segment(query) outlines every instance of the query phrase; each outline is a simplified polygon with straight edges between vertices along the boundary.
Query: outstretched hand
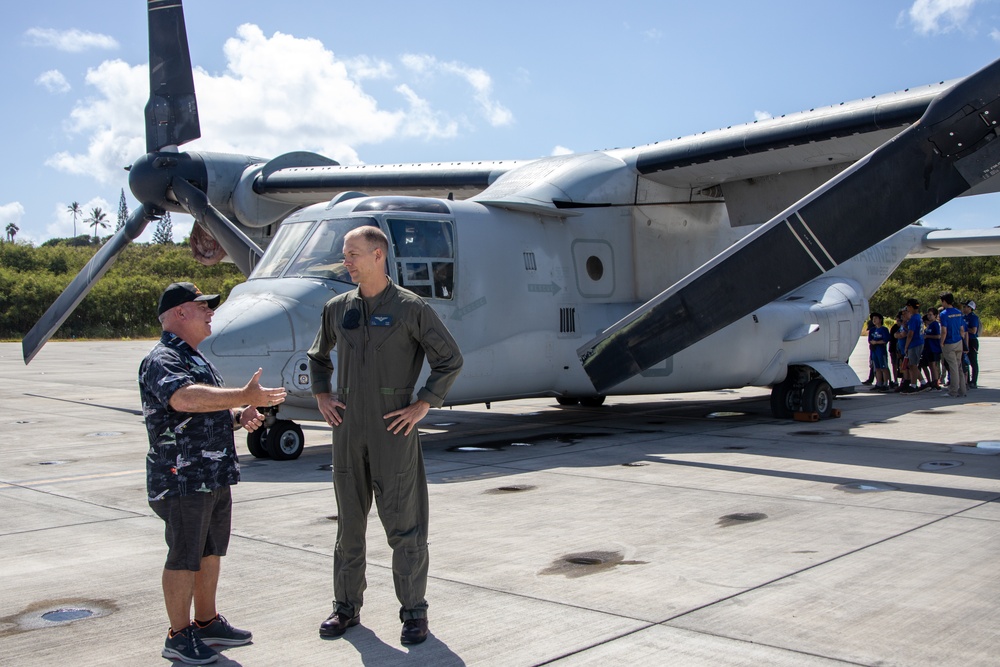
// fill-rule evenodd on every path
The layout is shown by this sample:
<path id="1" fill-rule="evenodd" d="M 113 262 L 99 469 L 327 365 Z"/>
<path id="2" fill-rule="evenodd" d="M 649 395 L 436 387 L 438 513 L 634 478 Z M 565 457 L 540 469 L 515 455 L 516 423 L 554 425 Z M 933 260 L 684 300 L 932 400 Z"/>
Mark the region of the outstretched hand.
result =
<path id="1" fill-rule="evenodd" d="M 284 388 L 267 388 L 263 387 L 258 383 L 263 370 L 259 368 L 243 389 L 246 404 L 256 407 L 270 407 L 282 403 L 285 399 L 287 393 Z"/>

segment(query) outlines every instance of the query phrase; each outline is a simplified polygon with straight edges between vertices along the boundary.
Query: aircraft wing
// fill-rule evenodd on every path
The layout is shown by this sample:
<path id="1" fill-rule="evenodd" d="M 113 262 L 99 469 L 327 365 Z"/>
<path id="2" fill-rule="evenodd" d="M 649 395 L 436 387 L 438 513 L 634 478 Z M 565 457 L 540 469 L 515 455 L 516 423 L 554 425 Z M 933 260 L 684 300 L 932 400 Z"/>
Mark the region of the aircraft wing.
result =
<path id="1" fill-rule="evenodd" d="M 628 149 L 612 149 L 605 153 L 633 165 L 640 176 L 662 184 L 692 192 L 722 185 L 733 224 L 759 224 L 771 217 L 761 212 L 762 191 L 782 202 L 772 214 L 831 177 L 830 167 L 844 167 L 860 159 L 920 118 L 930 102 L 951 84 L 940 83 L 874 97 Z M 343 191 L 360 191 L 370 195 L 405 195 L 466 198 L 480 194 L 506 173 L 534 162 L 548 164 L 554 157 L 531 160 L 515 160 L 357 165 L 298 165 L 291 161 L 265 169 L 253 179 L 253 192 L 268 199 L 302 205 L 328 200 Z M 507 203 L 508 197 L 483 201 L 492 204 L 522 204 L 516 197 Z M 755 190 L 745 197 L 740 185 L 754 179 Z M 745 212 L 744 200 L 758 203 Z"/>
<path id="2" fill-rule="evenodd" d="M 597 391 L 602 392 L 682 350 L 849 259 L 955 197 L 975 189 L 996 188 L 987 180 L 1000 171 L 1000 144 L 996 130 L 1000 109 L 1000 60 L 937 93 L 926 106 L 919 120 L 772 217 L 757 229 L 578 349 L 578 354 Z M 637 158 L 649 173 L 671 170 L 667 154 L 649 152 Z M 712 170 L 706 150 L 692 152 L 677 168 Z M 731 164 L 743 160 L 752 165 L 753 154 L 732 157 Z M 912 101 L 902 106 L 920 107 L 920 102 Z M 744 139 L 743 149 L 756 147 Z"/>
<path id="3" fill-rule="evenodd" d="M 495 161 L 419 163 L 409 164 L 347 165 L 334 164 L 318 166 L 293 166 L 272 170 L 265 169 L 254 180 L 252 191 L 269 199 L 294 204 L 310 204 L 328 200 L 340 193 L 348 191 L 359 191 L 371 196 L 384 195 L 402 195 L 467 198 L 484 190 L 504 173 L 532 161 L 502 160 Z"/>

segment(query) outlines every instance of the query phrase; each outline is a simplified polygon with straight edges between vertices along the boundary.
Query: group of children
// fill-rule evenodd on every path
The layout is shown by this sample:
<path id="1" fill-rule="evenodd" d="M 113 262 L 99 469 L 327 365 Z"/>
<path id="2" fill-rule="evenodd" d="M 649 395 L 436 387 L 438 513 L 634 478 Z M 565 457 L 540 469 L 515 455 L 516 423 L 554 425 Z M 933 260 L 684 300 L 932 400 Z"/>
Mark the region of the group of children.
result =
<path id="1" fill-rule="evenodd" d="M 919 301 L 910 298 L 904 308 L 897 313 L 895 325 L 887 329 L 881 313 L 871 313 L 867 328 L 870 354 L 869 363 L 870 369 L 869 378 L 862 384 L 873 385 L 871 391 L 884 392 L 915 393 L 920 391 L 944 389 L 943 385 L 947 368 L 942 365 L 942 344 L 949 333 L 942 327 L 938 308 L 930 307 L 921 315 Z M 968 388 L 976 387 L 979 364 L 969 358 L 977 354 L 979 320 L 975 313 L 975 301 L 966 301 L 963 306 L 967 343 L 963 346 L 962 373 L 966 376 Z"/>

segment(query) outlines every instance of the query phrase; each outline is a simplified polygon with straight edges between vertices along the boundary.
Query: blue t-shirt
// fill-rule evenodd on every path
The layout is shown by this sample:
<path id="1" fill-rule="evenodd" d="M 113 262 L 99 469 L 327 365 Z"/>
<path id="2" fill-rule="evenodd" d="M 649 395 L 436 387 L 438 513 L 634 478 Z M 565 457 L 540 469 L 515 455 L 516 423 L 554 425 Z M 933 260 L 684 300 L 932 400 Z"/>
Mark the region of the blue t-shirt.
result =
<path id="1" fill-rule="evenodd" d="M 964 327 L 964 318 L 962 313 L 957 309 L 953 307 L 949 307 L 939 313 L 941 324 L 946 332 L 945 338 L 943 344 L 954 344 L 962 341 L 962 331 Z"/>
<path id="2" fill-rule="evenodd" d="M 881 326 L 869 331 L 868 338 L 869 344 L 880 345 L 887 343 L 890 338 L 889 330 L 885 326 Z"/>
<path id="3" fill-rule="evenodd" d="M 942 352 L 940 339 L 941 325 L 939 321 L 932 321 L 927 326 L 925 332 L 925 342 L 928 349 L 933 353 L 938 354 Z"/>
<path id="4" fill-rule="evenodd" d="M 904 349 L 915 348 L 923 344 L 924 340 L 922 332 L 923 325 L 921 316 L 918 314 L 913 314 L 907 322 L 906 327 L 907 332 L 912 332 L 912 337 L 910 337 L 908 344 L 904 342 Z"/>
<path id="5" fill-rule="evenodd" d="M 980 319 L 973 310 L 969 314 L 964 316 L 966 330 L 970 339 L 978 338 L 978 330 L 980 326 Z M 972 328 L 976 328 L 976 333 L 972 333 Z"/>

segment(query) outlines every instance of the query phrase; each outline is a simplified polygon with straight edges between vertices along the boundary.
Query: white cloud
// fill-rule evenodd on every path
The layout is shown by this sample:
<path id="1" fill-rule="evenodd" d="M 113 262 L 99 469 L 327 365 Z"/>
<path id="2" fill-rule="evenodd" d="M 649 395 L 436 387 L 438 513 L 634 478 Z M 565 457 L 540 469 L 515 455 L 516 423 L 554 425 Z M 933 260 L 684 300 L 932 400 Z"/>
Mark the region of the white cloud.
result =
<path id="1" fill-rule="evenodd" d="M 60 31 L 55 29 L 37 28 L 32 28 L 25 31 L 25 36 L 31 45 L 54 48 L 66 52 L 77 53 L 92 49 L 112 50 L 119 48 L 119 43 L 112 37 L 105 35 L 73 29 Z"/>
<path id="2" fill-rule="evenodd" d="M 565 147 L 561 145 L 556 145 L 549 154 L 553 156 L 568 155 L 575 153 L 572 149 Z"/>
<path id="3" fill-rule="evenodd" d="M 389 79 L 395 74 L 391 64 L 383 60 L 374 59 L 368 56 L 363 55 L 350 59 L 344 61 L 350 76 L 356 79 L 362 80 L 367 79 Z"/>
<path id="4" fill-rule="evenodd" d="M 773 117 L 771 113 L 766 111 L 758 110 L 754 110 L 754 118 L 758 121 L 770 119 Z"/>
<path id="5" fill-rule="evenodd" d="M 13 202 L 6 204 L 0 205 L 0 235 L 8 224 L 12 222 L 19 225 L 19 227 L 26 211 L 20 202 Z"/>
<path id="6" fill-rule="evenodd" d="M 47 159 L 46 164 L 66 173 L 92 176 L 103 184 L 117 184 L 123 181 L 123 168 L 145 152 L 143 110 L 148 94 L 148 75 L 146 65 L 131 66 L 119 60 L 112 60 L 88 71 L 85 80 L 98 94 L 78 103 L 65 123 L 66 130 L 72 135 L 81 135 L 87 138 L 88 146 L 85 154 L 74 154 L 67 151 L 60 152 Z"/>
<path id="7" fill-rule="evenodd" d="M 995 41 L 1000 41 L 1000 29 L 999 29 L 994 28 L 990 33 L 990 37 Z"/>
<path id="8" fill-rule="evenodd" d="M 427 101 L 422 99 L 406 84 L 400 84 L 396 89 L 408 102 L 409 110 L 400 128 L 401 136 L 419 138 L 450 138 L 458 135 L 458 124 L 453 120 L 449 120 L 443 113 L 435 112 Z"/>
<path id="9" fill-rule="evenodd" d="M 918 33 L 925 35 L 952 31 L 950 30 L 964 28 L 970 16 L 972 9 L 978 0 L 915 0 L 909 10 L 908 15 Z"/>
<path id="10" fill-rule="evenodd" d="M 410 82 L 402 81 L 393 87 L 403 101 L 398 109 L 388 110 L 362 88 L 361 80 L 376 78 L 398 78 L 390 64 L 363 56 L 347 60 L 339 59 L 317 39 L 300 38 L 277 32 L 267 38 L 256 25 L 245 24 L 223 45 L 228 67 L 218 76 L 197 68 L 193 71 L 203 137 L 184 148 L 272 157 L 293 149 L 317 152 L 345 164 L 360 163 L 357 148 L 400 137 L 429 139 L 455 137 L 468 121 L 461 125 L 450 112 L 433 106 Z M 123 183 L 123 168 L 145 152 L 143 109 L 148 96 L 147 64 L 132 66 L 119 60 L 110 60 L 87 72 L 88 98 L 80 99 L 64 125 L 68 134 L 88 142 L 84 152 L 63 151 L 49 157 L 47 164 L 66 173 L 89 175 L 110 186 Z M 473 88 L 472 100 L 491 124 L 502 125 L 513 121 L 512 113 L 492 98 L 492 83 L 488 73 L 456 63 L 440 63 L 431 56 L 404 57 L 404 74 L 443 72 L 459 76 Z"/>
<path id="11" fill-rule="evenodd" d="M 661 40 L 663 36 L 663 32 L 660 30 L 655 28 L 651 28 L 646 30 L 642 32 L 643 36 L 650 40 L 655 41 Z"/>
<path id="12" fill-rule="evenodd" d="M 424 54 L 407 54 L 401 57 L 401 61 L 405 67 L 418 74 L 430 76 L 438 72 L 454 75 L 464 80 L 474 91 L 474 99 L 480 108 L 480 112 L 491 126 L 497 127 L 511 124 L 514 120 L 512 112 L 492 97 L 492 80 L 488 73 L 481 69 L 471 67 L 455 61 L 447 62 L 440 62 L 435 57 Z"/>
<path id="13" fill-rule="evenodd" d="M 59 70 L 48 70 L 37 77 L 35 83 L 46 88 L 49 92 L 56 93 L 64 93 L 69 91 L 71 87 L 64 75 Z"/>

